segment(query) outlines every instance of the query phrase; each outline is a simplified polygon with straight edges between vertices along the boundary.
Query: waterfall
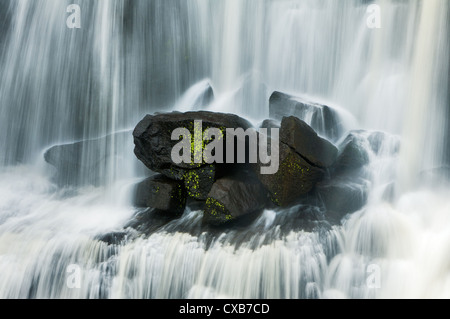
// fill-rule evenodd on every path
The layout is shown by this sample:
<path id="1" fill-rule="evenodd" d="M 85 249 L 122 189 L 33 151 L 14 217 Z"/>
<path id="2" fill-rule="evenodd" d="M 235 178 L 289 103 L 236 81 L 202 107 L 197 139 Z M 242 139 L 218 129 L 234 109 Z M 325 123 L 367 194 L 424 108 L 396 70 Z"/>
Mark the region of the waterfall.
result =
<path id="1" fill-rule="evenodd" d="M 449 247 L 450 205 L 448 198 L 448 147 L 450 21 L 448 0 L 367 0 L 217 0 L 4 0 L 0 2 L 0 204 L 0 298 L 405 298 L 450 297 Z M 329 105 L 354 117 L 345 130 L 382 131 L 386 136 L 377 152 L 369 152 L 371 162 L 364 174 L 372 188 L 367 205 L 362 210 L 345 218 L 340 226 L 307 219 L 317 213 L 298 206 L 278 212 L 267 210 L 244 231 L 235 228 L 217 235 L 201 232 L 201 211 L 186 210 L 182 217 L 144 236 L 124 227 L 137 211 L 130 203 L 133 187 L 146 173 L 133 154 L 133 140 L 130 131 L 145 114 L 161 111 L 200 109 L 236 113 L 256 122 L 269 118 L 269 97 L 273 91 L 287 92 Z M 54 169 L 44 162 L 44 152 L 54 145 L 91 140 L 81 148 L 80 165 L 98 160 L 98 154 L 113 154 L 98 166 L 99 184 L 89 185 L 93 173 L 85 169 L 77 179 L 80 185 L 57 185 Z M 75 3 L 80 7 L 81 28 L 67 28 L 68 6 Z M 371 28 L 368 24 L 370 3 L 380 7 L 381 28 Z M 80 287 L 71 287 L 67 281 L 72 269 L 80 271 Z M 123 241 L 110 245 L 98 239 L 108 233 L 123 237 Z M 215 99 L 199 106 L 199 97 L 211 86 Z M 430 172 L 439 178 L 426 179 Z M 392 186 L 394 195 L 386 196 Z M 401 142 L 399 155 L 394 151 Z"/>

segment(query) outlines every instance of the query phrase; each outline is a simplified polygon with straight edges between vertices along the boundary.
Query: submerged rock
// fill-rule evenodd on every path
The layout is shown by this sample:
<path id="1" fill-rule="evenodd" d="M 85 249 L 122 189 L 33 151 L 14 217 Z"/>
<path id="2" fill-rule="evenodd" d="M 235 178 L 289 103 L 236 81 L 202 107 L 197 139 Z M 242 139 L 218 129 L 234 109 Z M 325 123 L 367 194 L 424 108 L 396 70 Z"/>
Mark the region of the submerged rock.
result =
<path id="1" fill-rule="evenodd" d="M 324 206 L 327 216 L 337 223 L 346 215 L 357 211 L 364 207 L 368 198 L 369 185 L 368 181 L 361 178 L 338 178 L 326 181 L 317 184 L 315 192 L 319 206 Z"/>
<path id="2" fill-rule="evenodd" d="M 128 238 L 130 234 L 124 231 L 119 231 L 121 232 L 112 232 L 96 236 L 95 239 L 99 241 L 103 242 L 109 245 L 120 245 L 127 241 Z"/>
<path id="3" fill-rule="evenodd" d="M 191 87 L 187 90 L 176 104 L 175 103 L 174 109 L 178 111 L 187 111 L 200 110 L 205 107 L 211 104 L 215 98 L 213 88 L 208 80 L 204 80 L 197 83 Z"/>
<path id="4" fill-rule="evenodd" d="M 105 137 L 61 145 L 57 145 L 47 150 L 44 155 L 45 161 L 56 168 L 56 181 L 61 185 L 80 186 L 90 184 L 97 186 L 102 184 L 107 180 L 108 176 L 106 169 L 111 161 L 115 161 L 129 157 L 128 150 L 123 145 L 131 144 L 131 131 L 127 131 L 109 135 Z M 113 147 L 116 145 L 121 147 Z"/>
<path id="5" fill-rule="evenodd" d="M 372 132 L 366 137 L 369 143 L 373 152 L 378 155 L 382 152 L 392 155 L 397 154 L 400 150 L 400 140 L 398 137 L 382 132 Z"/>
<path id="6" fill-rule="evenodd" d="M 221 225 L 252 214 L 256 215 L 260 211 L 267 206 L 268 201 L 267 192 L 257 180 L 253 178 L 248 174 L 244 174 L 240 176 L 226 177 L 220 179 L 215 182 L 207 198 L 204 213 L 204 223 L 217 226 Z"/>
<path id="7" fill-rule="evenodd" d="M 320 135 L 333 141 L 337 141 L 345 132 L 342 118 L 337 111 L 330 107 L 325 105 L 307 101 L 299 97 L 294 96 L 279 92 L 274 92 L 270 98 L 269 106 L 270 118 L 281 121 L 283 117 L 290 116 L 294 116 L 304 121 L 309 125 Z"/>
<path id="8" fill-rule="evenodd" d="M 167 211 L 162 211 L 157 209 L 151 208 L 146 209 L 138 210 L 134 216 L 128 222 L 124 227 L 127 231 L 131 231 L 137 235 L 138 238 L 141 234 L 149 235 L 166 227 L 169 223 L 179 219 L 181 216 L 173 214 Z"/>
<path id="9" fill-rule="evenodd" d="M 192 107 L 196 110 L 209 105 L 209 104 L 213 102 L 214 98 L 215 98 L 214 91 L 210 83 L 208 82 L 204 89 L 204 90 L 197 98 L 194 102 Z"/>
<path id="10" fill-rule="evenodd" d="M 174 215 L 178 215 L 183 213 L 186 206 L 186 192 L 183 183 L 178 181 L 172 180 L 162 175 L 155 175 L 137 184 L 135 191 L 135 206 L 153 208 L 162 211 L 168 212 Z"/>
<path id="11" fill-rule="evenodd" d="M 370 162 L 370 156 L 369 152 L 370 148 L 370 145 L 365 137 L 361 135 L 364 131 L 352 131 L 339 146 L 340 149 L 338 158 L 334 166 L 335 173 L 340 174 L 345 173 L 349 171 L 358 169 L 366 165 Z"/>

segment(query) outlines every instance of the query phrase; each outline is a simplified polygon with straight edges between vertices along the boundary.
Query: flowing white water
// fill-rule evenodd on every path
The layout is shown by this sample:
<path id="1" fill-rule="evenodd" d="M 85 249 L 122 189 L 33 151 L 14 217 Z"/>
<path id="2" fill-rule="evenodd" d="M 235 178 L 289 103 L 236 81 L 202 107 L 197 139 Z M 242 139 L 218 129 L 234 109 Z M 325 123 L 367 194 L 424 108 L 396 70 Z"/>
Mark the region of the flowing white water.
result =
<path id="1" fill-rule="evenodd" d="M 373 298 L 379 297 L 408 298 L 450 298 L 450 202 L 448 183 L 435 186 L 423 183 L 421 170 L 442 166 L 443 134 L 446 125 L 448 76 L 448 0 L 380 1 L 382 29 L 367 28 L 367 1 L 300 0 L 296 1 L 226 0 L 217 1 L 139 0 L 80 1 L 82 29 L 69 30 L 66 26 L 68 0 L 2 1 L 0 17 L 8 17 L 0 37 L 0 277 L 0 298 Z M 103 136 L 135 125 L 146 113 L 172 109 L 185 110 L 201 107 L 194 104 L 211 82 L 217 99 L 203 108 L 234 112 L 259 120 L 267 117 L 270 92 L 278 90 L 328 101 L 349 111 L 358 121 L 347 129 L 360 128 L 388 132 L 377 153 L 369 150 L 371 163 L 362 173 L 372 187 L 366 208 L 344 219 L 342 227 L 300 220 L 309 214 L 303 206 L 280 212 L 267 211 L 244 231 L 236 229 L 219 234 L 203 233 L 200 226 L 202 212 L 186 211 L 183 217 L 146 236 L 127 229 L 127 241 L 112 246 L 96 239 L 105 233 L 120 231 L 136 211 L 130 204 L 132 185 L 141 177 L 133 156 L 107 161 L 100 174 L 106 177 L 101 187 L 58 188 L 52 181 L 53 170 L 44 163 L 42 153 L 49 145 Z M 129 141 L 113 137 L 100 146 L 111 153 L 132 147 L 132 136 Z M 80 271 L 80 288 L 67 285 L 71 274 L 69 265 L 76 265 Z M 84 148 L 82 161 L 91 162 L 94 149 Z M 395 185 L 396 196 L 386 196 Z M 400 154 L 396 153 L 399 138 L 402 143 Z"/>

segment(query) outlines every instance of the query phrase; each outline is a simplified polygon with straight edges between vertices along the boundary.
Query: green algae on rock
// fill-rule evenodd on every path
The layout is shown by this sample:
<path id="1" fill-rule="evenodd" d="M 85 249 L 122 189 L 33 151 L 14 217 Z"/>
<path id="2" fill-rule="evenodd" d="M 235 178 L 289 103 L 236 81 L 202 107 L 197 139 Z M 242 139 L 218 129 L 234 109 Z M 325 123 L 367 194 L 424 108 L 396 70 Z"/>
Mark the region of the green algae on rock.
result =
<path id="1" fill-rule="evenodd" d="M 140 207 L 148 207 L 167 212 L 171 214 L 178 215 L 184 212 L 186 204 L 186 191 L 182 182 L 176 181 L 168 178 L 162 175 L 155 175 L 143 181 L 136 186 L 135 199 L 135 206 Z"/>

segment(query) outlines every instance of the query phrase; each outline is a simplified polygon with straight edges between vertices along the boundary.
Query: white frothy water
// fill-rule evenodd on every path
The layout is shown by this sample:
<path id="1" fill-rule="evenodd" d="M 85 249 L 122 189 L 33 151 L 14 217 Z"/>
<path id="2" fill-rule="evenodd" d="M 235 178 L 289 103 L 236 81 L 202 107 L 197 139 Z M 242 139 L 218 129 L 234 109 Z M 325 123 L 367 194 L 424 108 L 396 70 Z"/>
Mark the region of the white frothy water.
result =
<path id="1" fill-rule="evenodd" d="M 82 30 L 65 29 L 66 8 L 70 1 L 38 0 L 34 1 L 16 0 L 0 4 L 10 18 L 7 34 L 0 37 L 2 71 L 0 86 L 0 214 L 0 298 L 450 298 L 450 205 L 448 183 L 434 187 L 422 183 L 419 171 L 439 166 L 443 148 L 440 142 L 445 126 L 446 71 L 448 66 L 448 0 L 406 1 L 377 1 L 382 10 L 382 29 L 369 29 L 366 24 L 367 4 L 357 0 L 341 2 L 329 0 L 269 1 L 251 0 L 213 1 L 79 1 L 83 13 Z M 144 114 L 163 109 L 190 110 L 210 84 L 214 85 L 216 100 L 200 108 L 241 114 L 256 120 L 267 118 L 269 94 L 275 90 L 331 101 L 353 115 L 359 123 L 348 124 L 348 129 L 360 128 L 387 132 L 376 153 L 367 146 L 371 163 L 361 173 L 371 186 L 368 203 L 362 210 L 345 218 L 342 225 L 334 226 L 318 224 L 305 229 L 285 226 L 298 217 L 301 207 L 280 212 L 266 211 L 244 231 L 236 229 L 213 235 L 200 231 L 201 212 L 186 211 L 183 217 L 148 235 L 126 230 L 124 243 L 110 245 L 97 239 L 102 235 L 121 231 L 136 211 L 130 203 L 136 159 L 110 161 L 102 174 L 110 176 L 102 187 L 59 188 L 52 180 L 53 171 L 42 162 L 42 149 L 60 142 L 98 137 L 135 125 Z M 76 265 L 80 271 L 80 288 L 71 288 L 69 265 Z M 128 144 L 113 139 L 104 147 L 113 150 L 129 147 L 131 136 Z M 89 160 L 93 150 L 85 149 L 82 160 Z M 397 147 L 399 139 L 403 144 L 399 155 Z"/>

